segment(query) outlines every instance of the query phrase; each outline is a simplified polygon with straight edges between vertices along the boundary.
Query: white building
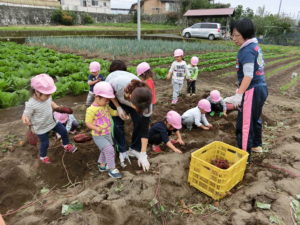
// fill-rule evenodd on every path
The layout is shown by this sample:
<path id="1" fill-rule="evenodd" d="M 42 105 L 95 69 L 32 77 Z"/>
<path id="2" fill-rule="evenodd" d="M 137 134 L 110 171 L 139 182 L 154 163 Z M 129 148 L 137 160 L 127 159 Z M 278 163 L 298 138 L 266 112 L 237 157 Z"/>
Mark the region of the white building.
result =
<path id="1" fill-rule="evenodd" d="M 61 3 L 62 9 L 66 10 L 79 11 L 89 12 L 96 13 L 103 13 L 110 14 L 111 12 L 110 4 L 110 0 L 61 0 Z"/>

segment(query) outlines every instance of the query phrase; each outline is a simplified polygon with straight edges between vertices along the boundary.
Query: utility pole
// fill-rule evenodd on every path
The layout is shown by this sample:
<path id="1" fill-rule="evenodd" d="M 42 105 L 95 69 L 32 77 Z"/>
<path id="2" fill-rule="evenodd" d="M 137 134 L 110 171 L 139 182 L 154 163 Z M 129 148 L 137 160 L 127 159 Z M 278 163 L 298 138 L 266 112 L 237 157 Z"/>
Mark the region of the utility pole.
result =
<path id="1" fill-rule="evenodd" d="M 278 12 L 278 16 L 280 16 L 281 7 L 282 1 L 283 0 L 280 0 L 279 8 Z"/>
<path id="2" fill-rule="evenodd" d="M 140 0 L 138 0 L 137 5 L 137 38 L 139 42 L 141 39 L 141 7 Z"/>

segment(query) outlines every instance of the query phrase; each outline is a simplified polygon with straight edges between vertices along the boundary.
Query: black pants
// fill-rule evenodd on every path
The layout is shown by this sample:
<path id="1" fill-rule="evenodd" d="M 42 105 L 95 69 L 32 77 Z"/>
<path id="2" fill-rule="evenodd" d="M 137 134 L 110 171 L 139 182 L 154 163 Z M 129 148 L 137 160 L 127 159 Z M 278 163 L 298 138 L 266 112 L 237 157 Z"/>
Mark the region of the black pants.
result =
<path id="1" fill-rule="evenodd" d="M 158 145 L 162 143 L 163 142 L 162 138 L 160 134 L 155 134 L 151 136 L 150 135 L 148 140 L 149 144 L 155 145 Z"/>
<path id="2" fill-rule="evenodd" d="M 223 112 L 223 107 L 221 103 L 211 103 L 211 111 L 213 111 L 217 113 L 222 112 Z"/>
<path id="3" fill-rule="evenodd" d="M 187 80 L 187 93 L 195 93 L 195 88 L 196 90 L 195 86 L 196 80 Z"/>

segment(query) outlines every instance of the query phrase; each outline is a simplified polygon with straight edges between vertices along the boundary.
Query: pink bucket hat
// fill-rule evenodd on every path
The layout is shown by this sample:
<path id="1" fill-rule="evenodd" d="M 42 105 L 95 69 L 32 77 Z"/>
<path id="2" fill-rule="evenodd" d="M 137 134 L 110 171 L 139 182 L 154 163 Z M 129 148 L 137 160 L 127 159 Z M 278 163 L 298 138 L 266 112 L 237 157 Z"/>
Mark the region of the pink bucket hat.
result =
<path id="1" fill-rule="evenodd" d="M 143 74 L 145 72 L 149 70 L 150 70 L 150 66 L 147 62 L 144 62 L 140 63 L 137 67 L 136 72 L 137 70 L 137 75 L 139 76 Z"/>
<path id="2" fill-rule="evenodd" d="M 182 127 L 182 120 L 180 114 L 175 111 L 172 110 L 167 113 L 166 118 L 167 122 L 172 125 L 175 129 L 181 129 Z"/>
<path id="3" fill-rule="evenodd" d="M 54 118 L 58 121 L 62 123 L 66 123 L 68 119 L 68 114 L 64 113 L 54 112 Z"/>
<path id="4" fill-rule="evenodd" d="M 31 80 L 31 87 L 35 90 L 43 94 L 44 94 L 48 95 L 53 93 L 56 91 L 56 87 L 54 83 L 54 80 L 47 74 L 41 74 L 34 76 Z"/>
<path id="5" fill-rule="evenodd" d="M 91 62 L 89 66 L 90 73 L 91 72 L 96 72 L 100 71 L 101 67 L 99 63 L 95 61 L 93 62 Z"/>
<path id="6" fill-rule="evenodd" d="M 209 101 L 205 99 L 201 99 L 198 103 L 198 108 L 204 110 L 206 112 L 210 112 L 211 110 L 211 105 Z"/>
<path id="7" fill-rule="evenodd" d="M 219 102 L 221 99 L 220 92 L 218 90 L 214 90 L 210 92 L 210 96 L 212 101 L 215 102 Z"/>

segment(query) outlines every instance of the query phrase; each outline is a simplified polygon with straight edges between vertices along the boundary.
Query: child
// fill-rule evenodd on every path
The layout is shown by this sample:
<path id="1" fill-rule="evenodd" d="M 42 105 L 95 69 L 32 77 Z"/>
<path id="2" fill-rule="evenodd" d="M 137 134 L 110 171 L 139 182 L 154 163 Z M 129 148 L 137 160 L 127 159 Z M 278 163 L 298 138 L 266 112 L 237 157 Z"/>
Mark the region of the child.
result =
<path id="1" fill-rule="evenodd" d="M 178 95 L 179 97 L 182 88 L 185 76 L 189 77 L 190 75 L 187 66 L 186 62 L 183 59 L 183 57 L 184 53 L 182 49 L 176 49 L 174 52 L 175 61 L 172 64 L 168 74 L 167 75 L 167 79 L 170 79 L 172 74 L 172 81 L 173 91 L 172 100 L 171 104 L 176 104 L 178 100 Z"/>
<path id="2" fill-rule="evenodd" d="M 210 116 L 214 116 L 216 114 L 214 113 L 219 113 L 219 115 L 220 117 L 224 115 L 226 118 L 227 116 L 227 111 L 226 104 L 223 99 L 220 95 L 220 92 L 218 90 L 215 90 L 211 91 L 209 96 L 207 98 L 211 105 L 211 111 Z"/>
<path id="3" fill-rule="evenodd" d="M 208 100 L 204 99 L 203 99 L 199 101 L 197 106 L 184 112 L 182 116 L 182 124 L 186 126 L 188 128 L 187 129 L 191 130 L 194 124 L 198 127 L 202 128 L 204 130 L 208 130 L 212 128 L 212 126 L 207 120 L 205 115 L 206 113 L 211 111 L 211 106 Z"/>
<path id="4" fill-rule="evenodd" d="M 101 67 L 99 63 L 94 61 L 95 62 L 91 62 L 89 66 L 89 70 L 91 74 L 88 77 L 88 84 L 90 87 L 90 88 L 86 101 L 86 106 L 90 106 L 94 100 L 94 96 L 93 91 L 94 85 L 100 81 L 104 81 L 104 77 L 100 74 L 100 69 Z"/>
<path id="5" fill-rule="evenodd" d="M 91 133 L 93 137 L 94 142 L 98 147 L 100 151 L 100 155 L 98 159 L 98 168 L 100 172 L 108 171 L 108 175 L 113 178 L 122 178 L 122 175 L 119 171 L 115 166 L 115 152 L 114 148 L 111 134 L 112 128 L 112 124 L 111 115 L 116 116 L 117 112 L 111 109 L 108 104 L 111 99 L 115 98 L 114 92 L 112 86 L 107 82 L 101 81 L 95 85 L 93 92 L 95 96 L 95 98 L 91 106 L 87 108 L 86 113 L 85 122 L 87 127 L 92 130 Z"/>
<path id="6" fill-rule="evenodd" d="M 149 134 L 149 143 L 152 144 L 152 150 L 155 152 L 161 152 L 159 145 L 163 142 L 171 149 L 175 152 L 180 153 L 182 153 L 179 149 L 174 146 L 175 143 L 180 143 L 178 144 L 184 145 L 179 129 L 181 129 L 182 126 L 181 121 L 181 117 L 177 112 L 173 111 L 169 111 L 166 116 L 165 120 L 160 122 L 155 123 L 150 129 Z M 175 132 L 177 136 L 177 140 L 170 140 L 169 137 L 173 132 Z"/>
<path id="7" fill-rule="evenodd" d="M 59 134 L 62 138 L 63 146 L 65 151 L 74 153 L 77 149 L 74 145 L 70 144 L 67 131 L 65 127 L 59 122 L 56 123 L 53 118 L 53 110 L 60 107 L 52 101 L 51 95 L 56 91 L 56 87 L 53 80 L 49 75 L 45 74 L 37 75 L 31 79 L 32 96 L 25 104 L 25 109 L 23 113 L 22 118 L 23 123 L 32 127 L 33 131 L 38 137 L 40 141 L 40 158 L 41 162 L 46 163 L 50 163 L 50 159 L 47 155 L 47 151 L 49 146 L 49 140 L 48 135 L 49 131 L 53 130 Z"/>
<path id="8" fill-rule="evenodd" d="M 146 62 L 141 62 L 137 67 L 137 74 L 147 85 L 151 90 L 152 98 L 152 105 L 154 106 L 156 103 L 156 96 L 155 87 L 153 79 L 153 72 L 151 70 L 150 65 Z"/>
<path id="9" fill-rule="evenodd" d="M 190 74 L 190 77 L 187 77 L 187 93 L 191 95 L 189 96 L 194 96 L 195 94 L 195 84 L 198 76 L 199 70 L 197 66 L 197 65 L 199 61 L 198 57 L 194 56 L 191 59 L 191 64 L 188 65 L 188 69 Z"/>
<path id="10" fill-rule="evenodd" d="M 78 122 L 73 114 L 69 114 L 65 113 L 54 112 L 53 114 L 55 119 L 57 123 L 58 122 L 62 123 L 66 128 L 68 133 L 74 134 L 76 133 L 76 129 L 79 127 L 79 123 Z"/>

